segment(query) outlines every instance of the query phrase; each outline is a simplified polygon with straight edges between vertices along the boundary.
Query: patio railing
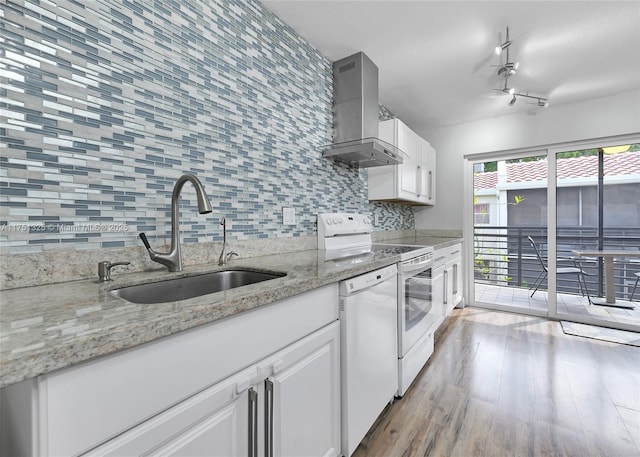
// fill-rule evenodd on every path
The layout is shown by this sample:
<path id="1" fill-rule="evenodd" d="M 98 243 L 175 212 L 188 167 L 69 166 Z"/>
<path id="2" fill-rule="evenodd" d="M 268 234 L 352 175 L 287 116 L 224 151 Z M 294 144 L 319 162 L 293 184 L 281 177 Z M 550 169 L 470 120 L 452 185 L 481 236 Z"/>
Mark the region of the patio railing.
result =
<path id="1" fill-rule="evenodd" d="M 476 282 L 513 287 L 530 288 L 543 268 L 527 238 L 531 235 L 546 262 L 547 256 L 547 228 L 538 226 L 501 227 L 478 226 L 474 228 L 474 266 Z M 604 296 L 604 277 L 602 260 L 595 258 L 578 258 L 570 251 L 593 249 L 597 248 L 600 239 L 603 249 L 626 250 L 640 250 L 640 228 L 622 227 L 605 228 L 603 237 L 599 238 L 596 227 L 560 227 L 556 236 L 558 267 L 579 265 L 587 274 L 587 285 L 591 296 Z M 629 299 L 636 278 L 635 273 L 640 271 L 640 262 L 638 257 L 615 259 L 615 270 L 616 298 Z M 579 294 L 580 288 L 577 277 L 573 275 L 564 275 L 558 278 L 557 290 L 562 293 Z M 640 285 L 633 299 L 640 300 Z M 545 279 L 539 289 L 547 289 L 547 279 Z"/>

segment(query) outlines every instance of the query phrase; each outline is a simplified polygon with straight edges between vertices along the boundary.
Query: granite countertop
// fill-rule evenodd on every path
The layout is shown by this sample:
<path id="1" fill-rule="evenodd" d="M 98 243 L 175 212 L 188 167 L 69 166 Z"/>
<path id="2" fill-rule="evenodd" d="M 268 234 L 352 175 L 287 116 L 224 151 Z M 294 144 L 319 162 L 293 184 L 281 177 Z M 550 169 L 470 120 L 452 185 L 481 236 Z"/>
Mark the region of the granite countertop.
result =
<path id="1" fill-rule="evenodd" d="M 145 343 L 295 295 L 397 262 L 399 257 L 382 254 L 367 258 L 356 266 L 324 261 L 323 251 L 309 250 L 290 253 L 234 260 L 222 268 L 215 265 L 199 265 L 185 268 L 182 273 L 168 273 L 166 269 L 150 272 L 117 275 L 117 269 L 112 275 L 113 281 L 104 284 L 90 279 L 0 291 L 0 387 Z M 130 285 L 236 268 L 277 271 L 288 273 L 284 277 L 176 302 L 157 304 L 134 304 L 114 296 L 110 290 Z"/>
<path id="2" fill-rule="evenodd" d="M 84 280 L 0 291 L 0 387 L 103 356 L 220 319 L 398 262 L 399 256 L 381 253 L 366 257 L 363 262 L 355 265 L 338 262 L 325 262 L 323 251 L 309 250 L 282 254 L 234 260 L 222 268 L 215 265 L 199 265 L 185 268 L 182 273 L 168 273 L 165 269 L 151 272 L 124 274 L 113 273 L 113 282 L 102 283 L 92 280 Z M 131 285 L 237 268 L 285 272 L 287 276 L 267 281 L 181 301 L 158 304 L 135 304 L 116 297 L 109 292 L 114 289 Z M 450 240 L 427 237 L 394 239 L 392 243 L 440 246 Z"/>

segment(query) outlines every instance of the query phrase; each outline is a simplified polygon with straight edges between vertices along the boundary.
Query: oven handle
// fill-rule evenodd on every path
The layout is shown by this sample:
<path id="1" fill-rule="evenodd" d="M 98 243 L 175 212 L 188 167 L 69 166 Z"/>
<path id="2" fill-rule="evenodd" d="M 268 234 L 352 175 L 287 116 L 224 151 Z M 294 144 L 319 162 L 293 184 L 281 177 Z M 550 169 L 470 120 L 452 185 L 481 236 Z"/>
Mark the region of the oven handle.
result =
<path id="1" fill-rule="evenodd" d="M 402 272 L 402 273 L 406 273 L 413 272 L 417 270 L 425 270 L 432 265 L 433 261 L 431 258 L 429 259 L 418 263 L 414 263 L 406 262 L 408 263 L 403 263 L 401 268 Z"/>

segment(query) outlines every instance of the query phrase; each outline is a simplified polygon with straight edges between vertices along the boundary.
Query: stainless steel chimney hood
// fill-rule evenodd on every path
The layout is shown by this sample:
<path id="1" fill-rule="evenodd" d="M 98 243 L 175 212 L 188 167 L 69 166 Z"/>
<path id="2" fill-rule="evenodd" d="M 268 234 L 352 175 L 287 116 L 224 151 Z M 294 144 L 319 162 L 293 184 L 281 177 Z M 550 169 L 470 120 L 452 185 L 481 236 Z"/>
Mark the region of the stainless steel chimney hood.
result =
<path id="1" fill-rule="evenodd" d="M 351 56 L 342 59 L 333 63 L 334 127 L 334 143 L 324 147 L 322 155 L 326 158 L 330 158 L 359 168 L 400 164 L 403 160 L 404 153 L 394 146 L 378 138 L 378 114 L 379 110 L 378 87 L 378 68 L 362 51 Z"/>

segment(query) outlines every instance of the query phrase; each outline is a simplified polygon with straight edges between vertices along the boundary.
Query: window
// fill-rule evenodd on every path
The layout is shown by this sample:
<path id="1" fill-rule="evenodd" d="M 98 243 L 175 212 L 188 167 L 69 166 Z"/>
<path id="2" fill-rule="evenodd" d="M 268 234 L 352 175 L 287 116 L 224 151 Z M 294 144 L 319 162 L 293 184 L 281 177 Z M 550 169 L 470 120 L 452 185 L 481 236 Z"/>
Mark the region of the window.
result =
<path id="1" fill-rule="evenodd" d="M 486 203 L 481 204 L 474 204 L 474 225 L 483 224 L 490 224 L 490 204 Z"/>

